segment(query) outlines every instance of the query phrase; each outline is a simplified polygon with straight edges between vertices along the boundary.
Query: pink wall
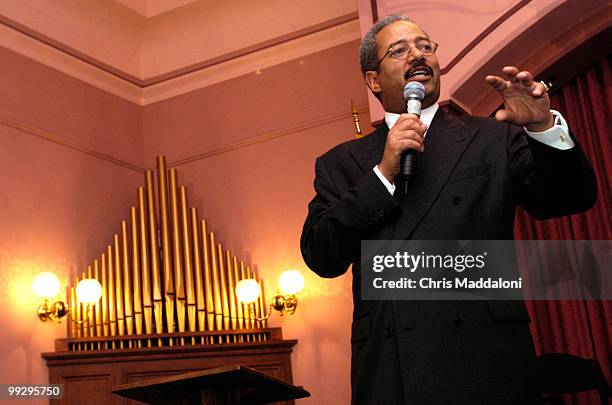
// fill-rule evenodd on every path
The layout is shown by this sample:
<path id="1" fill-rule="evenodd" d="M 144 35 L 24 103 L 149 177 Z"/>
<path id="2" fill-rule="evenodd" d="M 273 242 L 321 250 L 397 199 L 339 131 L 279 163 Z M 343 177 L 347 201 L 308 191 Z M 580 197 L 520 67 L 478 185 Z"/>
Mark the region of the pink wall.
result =
<path id="1" fill-rule="evenodd" d="M 0 117 L 35 127 L 59 137 L 61 142 L 74 144 L 86 150 L 109 155 L 133 165 L 142 166 L 142 145 L 141 108 L 129 102 L 40 64 L 0 47 L 0 85 L 3 90 L 3 97 L 0 97 Z"/>
<path id="2" fill-rule="evenodd" d="M 3 365 L 0 369 L 0 382 L 5 383 L 44 383 L 48 381 L 47 370 L 40 353 L 54 350 L 54 338 L 65 337 L 65 324 L 42 323 L 36 318 L 35 309 L 39 303 L 30 290 L 33 275 L 41 271 L 54 271 L 65 285 L 72 276 L 83 271 L 86 263 L 106 246 L 119 224 L 120 219 L 126 217 L 129 202 L 134 199 L 135 189 L 142 177 L 140 173 L 120 165 L 120 158 L 127 164 L 142 164 L 141 112 L 138 107 L 23 57 L 0 49 L 0 87 L 3 91 L 0 104 L 0 187 L 2 198 L 0 213 L 0 304 L 3 309 L 0 314 L 0 355 Z"/>
<path id="3" fill-rule="evenodd" d="M 367 105 L 367 98 L 358 63 L 358 42 L 354 42 L 279 65 L 266 70 L 145 107 L 143 127 L 146 135 L 145 159 L 150 166 L 156 154 L 164 153 L 170 161 L 187 161 L 178 165 L 179 177 L 189 188 L 191 203 L 199 208 L 222 243 L 240 257 L 248 258 L 266 280 L 270 295 L 276 287 L 276 279 L 281 271 L 292 268 L 300 269 L 307 280 L 296 315 L 280 318 L 275 315 L 270 323 L 283 328 L 284 337 L 299 339 L 293 355 L 294 382 L 310 390 L 312 397 L 302 403 L 347 403 L 349 399 L 350 327 L 352 309 L 350 275 L 334 280 L 321 279 L 309 271 L 301 259 L 299 240 L 308 202 L 313 196 L 314 159 L 338 143 L 352 139 L 355 131 L 350 113 L 351 97 L 362 110 Z M 250 145 L 227 151 L 242 142 Z M 369 122 L 368 114 L 361 114 L 362 122 Z"/>

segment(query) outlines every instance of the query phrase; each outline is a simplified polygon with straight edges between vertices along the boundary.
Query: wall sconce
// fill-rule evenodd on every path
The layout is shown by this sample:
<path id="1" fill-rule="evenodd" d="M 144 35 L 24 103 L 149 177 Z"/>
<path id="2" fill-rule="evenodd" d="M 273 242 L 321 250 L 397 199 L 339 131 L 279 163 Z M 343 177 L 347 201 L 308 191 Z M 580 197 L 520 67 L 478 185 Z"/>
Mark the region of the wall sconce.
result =
<path id="1" fill-rule="evenodd" d="M 273 297 L 269 307 L 268 313 L 264 317 L 258 320 L 263 320 L 268 319 L 271 314 L 272 309 L 279 311 L 281 316 L 285 313 L 294 314 L 298 303 L 297 296 L 302 290 L 304 286 L 304 279 L 301 273 L 297 270 L 287 270 L 282 273 L 278 279 L 279 287 L 284 294 L 278 294 Z M 238 300 L 245 304 L 250 304 L 254 302 L 259 298 L 261 291 L 259 284 L 255 279 L 244 279 L 236 284 L 236 293 Z"/>
<path id="2" fill-rule="evenodd" d="M 44 298 L 43 304 L 39 305 L 37 309 L 37 315 L 41 321 L 53 320 L 59 322 L 71 310 L 63 301 L 59 301 L 49 304 L 49 299 L 55 297 L 59 291 L 60 287 L 60 282 L 56 275 L 51 272 L 44 272 L 39 274 L 33 279 L 32 288 L 35 294 L 39 297 Z M 86 304 L 89 312 L 91 306 L 96 304 L 99 300 L 102 294 L 102 287 L 98 281 L 94 279 L 83 279 L 77 284 L 76 293 L 78 302 Z M 79 322 L 71 318 L 71 320 L 78 323 Z"/>

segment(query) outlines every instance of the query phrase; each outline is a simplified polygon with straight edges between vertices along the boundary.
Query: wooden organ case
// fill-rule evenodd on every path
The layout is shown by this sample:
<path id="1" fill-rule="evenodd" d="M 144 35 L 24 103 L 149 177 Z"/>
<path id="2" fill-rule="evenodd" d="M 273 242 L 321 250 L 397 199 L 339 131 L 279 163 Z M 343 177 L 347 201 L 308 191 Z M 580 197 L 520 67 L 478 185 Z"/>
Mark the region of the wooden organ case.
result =
<path id="1" fill-rule="evenodd" d="M 119 404 L 136 403 L 110 393 L 112 386 L 140 381 L 145 379 L 234 364 L 251 367 L 288 383 L 292 382 L 290 354 L 297 340 L 283 340 L 280 328 L 267 328 L 263 282 L 251 267 L 222 246 L 208 229 L 206 220 L 200 219 L 196 208 L 188 208 L 186 187 L 178 185 L 176 168 L 166 168 L 165 158 L 161 155 L 157 160 L 157 172 L 145 171 L 145 184 L 137 189 L 137 206 L 131 207 L 129 221 L 124 220 L 111 242 L 68 289 L 71 320 L 67 320 L 67 339 L 57 339 L 55 352 L 42 354 L 49 368 L 49 383 L 64 385 L 64 399 L 52 400 L 52 404 Z M 76 282 L 85 278 L 96 278 L 104 288 L 99 304 L 87 307 L 77 301 L 75 291 Z M 248 305 L 239 302 L 234 293 L 235 284 L 243 278 L 254 278 L 261 284 L 262 294 L 257 302 Z"/>

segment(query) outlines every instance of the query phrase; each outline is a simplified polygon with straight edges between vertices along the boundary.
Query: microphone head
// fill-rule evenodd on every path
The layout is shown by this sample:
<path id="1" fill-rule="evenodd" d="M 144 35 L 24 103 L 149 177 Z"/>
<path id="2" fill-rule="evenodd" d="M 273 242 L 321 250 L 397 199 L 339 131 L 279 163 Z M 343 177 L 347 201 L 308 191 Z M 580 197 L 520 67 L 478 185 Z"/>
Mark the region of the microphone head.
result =
<path id="1" fill-rule="evenodd" d="M 403 94 L 405 99 L 408 100 L 413 99 L 411 100 L 417 99 L 421 101 L 425 98 L 425 89 L 422 83 L 416 81 L 412 81 L 405 85 Z"/>

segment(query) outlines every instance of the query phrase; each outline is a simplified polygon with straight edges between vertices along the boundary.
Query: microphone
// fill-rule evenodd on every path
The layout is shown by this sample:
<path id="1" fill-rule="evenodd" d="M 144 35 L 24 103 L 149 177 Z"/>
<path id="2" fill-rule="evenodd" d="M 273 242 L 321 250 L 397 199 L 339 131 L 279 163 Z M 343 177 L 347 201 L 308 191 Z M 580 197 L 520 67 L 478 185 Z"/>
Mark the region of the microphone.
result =
<path id="1" fill-rule="evenodd" d="M 414 114 L 420 117 L 421 109 L 421 103 L 425 95 L 425 89 L 422 83 L 414 81 L 405 84 L 403 95 L 407 103 L 407 113 Z M 410 149 L 402 153 L 400 164 L 400 176 L 405 180 L 405 193 L 407 192 L 408 182 L 414 175 L 416 171 L 416 150 Z"/>

